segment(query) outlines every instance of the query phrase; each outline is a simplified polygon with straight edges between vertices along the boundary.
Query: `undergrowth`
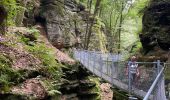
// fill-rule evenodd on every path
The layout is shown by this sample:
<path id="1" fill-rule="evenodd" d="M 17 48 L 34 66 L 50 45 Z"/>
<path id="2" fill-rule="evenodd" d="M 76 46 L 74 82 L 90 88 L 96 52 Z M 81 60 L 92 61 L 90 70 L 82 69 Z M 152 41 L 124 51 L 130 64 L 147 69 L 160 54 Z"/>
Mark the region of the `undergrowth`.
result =
<path id="1" fill-rule="evenodd" d="M 39 31 L 38 31 L 35 29 L 31 29 L 27 32 L 33 35 L 31 36 L 35 38 L 32 42 L 32 40 L 30 38 L 23 35 L 20 37 L 21 43 L 22 41 L 25 45 L 24 44 L 25 49 L 36 57 L 40 59 L 41 60 L 44 72 L 42 73 L 44 73 L 50 77 L 51 78 L 55 79 L 59 79 L 61 75 L 61 71 L 60 67 L 64 66 L 57 62 L 57 61 L 55 57 L 55 55 L 53 49 L 47 47 L 43 41 L 37 41 L 39 37 L 40 36 Z"/>
<path id="2" fill-rule="evenodd" d="M 11 68 L 12 64 L 11 62 L 12 62 L 10 58 L 5 55 L 0 53 L 0 66 L 1 64 L 0 69 L 0 92 L 8 92 L 11 85 L 15 83 L 19 83 L 18 82 L 22 77 L 20 73 L 18 71 L 14 70 Z"/>
<path id="3" fill-rule="evenodd" d="M 39 71 L 40 74 L 47 78 L 51 80 L 60 81 L 60 78 L 62 73 L 61 68 L 63 65 L 57 62 L 53 49 L 48 48 L 43 41 L 38 41 L 39 37 L 40 36 L 38 31 L 35 29 L 31 29 L 33 28 L 29 29 L 27 34 L 29 34 L 29 36 L 18 32 L 19 33 L 12 33 L 14 34 L 8 33 L 7 33 L 5 37 L 10 38 L 8 39 L 11 40 L 7 42 L 3 42 L 2 44 L 16 49 L 20 46 L 22 46 L 24 50 L 25 51 L 31 54 L 42 62 L 39 66 L 41 68 Z M 7 54 L 4 54 L 0 53 L 0 92 L 8 92 L 10 89 L 10 87 L 20 83 L 24 78 L 26 73 L 23 73 L 23 71 L 18 71 L 13 69 L 12 66 L 12 65 L 15 60 L 14 58 L 10 58 Z M 9 39 L 11 38 L 12 36 L 12 39 Z M 32 39 L 33 36 L 34 39 Z M 8 35 L 9 34 L 11 35 Z M 31 39 L 30 37 L 31 36 Z"/>

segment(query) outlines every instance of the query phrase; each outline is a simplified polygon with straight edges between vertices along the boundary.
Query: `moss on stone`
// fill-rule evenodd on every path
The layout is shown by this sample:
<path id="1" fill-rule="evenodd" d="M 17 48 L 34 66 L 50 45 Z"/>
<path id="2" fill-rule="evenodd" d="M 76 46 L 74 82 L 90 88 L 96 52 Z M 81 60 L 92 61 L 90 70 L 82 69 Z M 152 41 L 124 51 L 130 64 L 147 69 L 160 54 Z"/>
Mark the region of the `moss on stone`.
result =
<path id="1" fill-rule="evenodd" d="M 96 93 L 96 94 L 93 99 L 96 100 L 100 100 L 101 98 L 101 94 L 100 96 L 101 92 L 99 80 L 100 79 L 95 77 L 89 76 L 88 79 L 92 82 L 96 84 L 92 89 L 91 87 L 90 93 Z"/>

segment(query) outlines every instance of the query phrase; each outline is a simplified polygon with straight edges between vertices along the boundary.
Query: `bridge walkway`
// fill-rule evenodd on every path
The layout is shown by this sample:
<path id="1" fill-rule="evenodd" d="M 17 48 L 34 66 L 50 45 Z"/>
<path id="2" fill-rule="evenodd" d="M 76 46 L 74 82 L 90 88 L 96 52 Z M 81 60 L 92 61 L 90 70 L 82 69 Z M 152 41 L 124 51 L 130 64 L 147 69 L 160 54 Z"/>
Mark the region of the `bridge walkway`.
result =
<path id="1" fill-rule="evenodd" d="M 159 65 L 157 64 L 161 64 L 158 62 L 137 62 L 139 65 L 141 74 L 139 80 L 137 80 L 136 84 L 132 86 L 132 91 L 130 88 L 129 83 L 128 76 L 125 75 L 125 71 L 127 62 L 125 61 L 123 61 L 123 55 L 116 55 L 108 53 L 103 54 L 105 53 L 91 51 L 79 50 L 75 50 L 74 53 L 74 58 L 84 65 L 84 67 L 90 71 L 94 74 L 101 78 L 102 78 L 114 86 L 122 90 L 130 93 L 133 94 L 139 98 L 144 98 L 147 94 L 150 88 L 154 82 L 157 77 L 159 73 L 157 65 L 158 67 Z M 154 91 L 151 91 L 153 92 L 149 94 L 148 98 L 152 100 L 159 100 L 159 99 L 155 99 L 155 93 L 154 92 L 159 89 L 154 89 Z M 164 100 L 165 99 L 160 99 L 162 100 Z M 161 68 L 159 69 L 160 71 L 161 69 Z M 164 98 L 166 97 L 164 96 L 163 96 Z M 160 81 L 159 83 L 161 83 Z"/>

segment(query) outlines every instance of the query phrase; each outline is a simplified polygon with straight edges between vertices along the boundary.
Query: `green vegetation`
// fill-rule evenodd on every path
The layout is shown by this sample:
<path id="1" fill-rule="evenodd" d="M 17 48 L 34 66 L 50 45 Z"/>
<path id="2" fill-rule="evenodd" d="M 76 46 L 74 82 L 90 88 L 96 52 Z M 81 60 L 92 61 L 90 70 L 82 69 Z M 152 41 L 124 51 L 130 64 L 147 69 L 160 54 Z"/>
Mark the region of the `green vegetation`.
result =
<path id="1" fill-rule="evenodd" d="M 49 46 L 47 42 L 41 38 L 40 32 L 32 27 L 34 25 L 41 26 L 43 33 L 41 34 L 46 34 L 51 38 L 54 34 L 54 39 L 49 41 L 54 41 L 54 45 L 60 47 L 65 51 L 68 52 L 68 47 L 71 56 L 74 56 L 70 52 L 72 48 L 75 45 L 81 49 L 93 50 L 105 52 L 118 53 L 122 53 L 127 60 L 130 55 L 138 54 L 142 47 L 142 45 L 139 39 L 139 35 L 142 31 L 142 20 L 143 15 L 150 0 L 75 0 L 75 2 L 71 0 L 56 0 L 52 1 L 44 0 L 29 0 L 26 2 L 28 0 L 1 0 L 0 3 L 3 7 L 5 7 L 8 13 L 7 20 L 7 25 L 9 28 L 9 32 L 6 34 L 0 35 L 0 46 L 5 47 L 0 49 L 0 93 L 8 93 L 13 86 L 17 86 L 22 83 L 26 80 L 33 78 L 40 78 L 40 79 L 48 93 L 50 97 L 51 96 L 57 95 L 56 99 L 58 99 L 58 96 L 62 94 L 59 90 L 61 85 L 63 81 L 68 81 L 63 85 L 69 86 L 65 89 L 67 93 L 71 87 L 74 88 L 83 88 L 84 85 L 88 87 L 87 91 L 85 91 L 83 95 L 87 93 L 93 96 L 95 100 L 101 99 L 100 94 L 101 93 L 99 79 L 94 77 L 80 76 L 85 74 L 77 68 L 81 66 L 79 63 L 72 65 L 66 64 L 64 65 L 58 62 L 56 56 L 56 52 L 54 48 Z M 168 25 L 167 30 L 163 25 L 159 27 L 155 27 L 151 28 L 150 22 L 147 22 L 148 26 L 144 25 L 147 29 L 155 34 L 161 37 L 164 43 L 168 39 L 168 33 L 169 23 L 162 23 Z M 145 44 L 147 45 L 151 45 L 151 51 L 159 48 L 152 48 L 152 46 L 158 45 L 162 45 L 158 43 L 159 40 L 153 36 L 147 40 L 149 41 L 153 39 L 150 43 Z M 32 28 L 23 28 L 27 30 L 20 32 L 18 28 L 14 27 L 14 31 L 11 26 L 25 26 L 22 24 L 26 24 L 25 27 L 29 26 Z M 13 65 L 27 61 L 24 57 L 29 55 L 28 59 L 31 60 L 35 60 L 35 62 L 28 61 L 28 64 L 17 66 Z M 115 94 L 120 95 L 118 99 L 126 98 L 126 96 L 115 88 Z M 165 79 L 168 80 L 170 79 L 170 72 L 166 71 L 165 73 L 166 75 Z M 149 11 L 146 22 L 152 18 L 151 14 Z M 83 82 L 78 80 L 83 77 Z M 156 16 L 155 19 L 156 20 L 160 17 Z M 154 53 L 151 53 L 151 56 L 154 56 Z M 159 32 L 163 34 L 158 35 Z M 36 75 L 29 75 L 34 73 Z M 10 32 L 11 30 L 16 32 Z M 166 30 L 167 34 L 164 34 Z M 22 56 L 16 56 L 20 54 Z M 19 67 L 16 69 L 13 67 Z M 82 84 L 82 87 L 78 85 Z M 31 21 L 27 26 L 28 22 Z M 153 25 L 155 23 L 153 20 Z M 21 29 L 24 27 L 20 27 Z M 154 42 L 158 44 L 154 44 Z M 21 57 L 21 61 L 19 61 Z"/>
<path id="2" fill-rule="evenodd" d="M 47 71 L 51 78 L 58 79 L 59 79 L 60 74 L 59 69 L 62 65 L 58 63 L 57 62 L 54 56 L 54 54 L 52 50 L 47 48 L 44 44 L 36 44 L 33 46 L 26 46 L 27 50 L 31 53 L 37 57 L 42 61 L 43 65 L 43 68 L 44 66 L 47 70 Z"/>
<path id="3" fill-rule="evenodd" d="M 32 39 L 28 37 L 25 37 L 25 35 L 21 35 L 21 39 L 20 37 L 21 42 L 25 43 L 25 49 L 36 57 L 41 60 L 42 64 L 42 65 L 39 66 L 43 66 L 45 72 L 43 73 L 45 73 L 50 77 L 54 79 L 59 79 L 60 77 L 61 72 L 60 68 L 64 65 L 59 64 L 56 59 L 54 55 L 56 54 L 54 53 L 53 49 L 47 47 L 43 41 L 39 41 L 39 42 L 37 41 L 40 36 L 39 31 L 35 29 L 30 29 L 29 31 L 28 29 L 28 34 L 29 32 L 30 36 L 34 38 L 33 40 L 35 41 L 32 41 Z"/>
<path id="4" fill-rule="evenodd" d="M 96 17 L 96 23 L 94 25 L 92 29 L 95 34 L 94 38 L 92 39 L 95 39 L 90 41 L 94 42 L 91 44 L 94 45 L 90 48 L 93 49 L 98 50 L 100 48 L 101 51 L 106 52 L 107 51 L 106 46 L 107 42 L 106 37 L 104 33 L 101 29 L 104 27 L 105 27 L 103 22 L 102 21 L 99 17 Z"/>
<path id="5" fill-rule="evenodd" d="M 54 98 L 54 100 L 58 99 L 56 100 L 58 100 L 61 94 L 60 90 L 59 92 L 58 90 L 60 86 L 59 85 L 58 81 L 54 81 L 50 80 L 46 79 L 48 80 L 43 80 L 44 86 L 47 90 L 48 91 L 48 95 Z"/>
<path id="6" fill-rule="evenodd" d="M 15 25 L 15 21 L 17 13 L 21 7 L 17 5 L 17 4 L 16 0 L 1 0 L 0 3 L 2 5 L 6 8 L 8 15 L 7 20 L 7 24 L 10 25 Z"/>
<path id="7" fill-rule="evenodd" d="M 26 33 L 22 33 L 18 32 L 14 34 L 8 33 L 6 34 L 6 38 L 10 39 L 10 42 L 2 42 L 0 45 L 5 45 L 3 46 L 11 48 L 11 50 L 19 48 L 19 46 L 22 46 L 25 51 L 28 52 L 33 55 L 37 60 L 37 58 L 43 63 L 41 63 L 37 66 L 33 66 L 36 67 L 37 67 L 36 70 L 39 74 L 39 75 L 47 78 L 49 82 L 45 81 L 44 82 L 44 83 L 48 83 L 50 88 L 49 87 L 49 92 L 59 94 L 59 92 L 57 91 L 59 88 L 59 86 L 57 85 L 60 80 L 62 74 L 61 67 L 63 67 L 63 65 L 57 62 L 57 61 L 54 55 L 55 55 L 53 49 L 47 47 L 43 41 L 38 41 L 42 39 L 40 39 L 39 31 L 36 30 L 36 29 L 30 28 L 32 29 L 28 29 Z M 1 94 L 3 91 L 4 93 L 8 92 L 11 88 L 13 86 L 20 83 L 22 80 L 26 80 L 26 78 L 29 78 L 29 72 L 31 75 L 31 72 L 22 69 L 18 70 L 13 69 L 12 67 L 16 60 L 15 54 L 12 56 L 5 53 L 0 53 L 0 77 L 0 90 Z M 10 38 L 13 37 L 15 38 Z"/>
<path id="8" fill-rule="evenodd" d="M 104 35 L 105 33 L 106 37 L 105 46 L 106 44 L 108 45 L 106 49 L 110 52 L 112 52 L 116 53 L 121 51 L 122 52 L 127 52 L 127 54 L 132 53 L 132 54 L 139 50 L 141 48 L 141 44 L 138 42 L 136 42 L 140 40 L 139 39 L 138 35 L 141 31 L 142 27 L 142 12 L 145 7 L 148 3 L 149 0 L 114 0 L 116 1 L 110 0 L 102 0 L 98 8 L 96 8 L 96 5 L 99 0 L 81 0 L 77 1 L 83 3 L 92 14 L 96 12 L 94 11 L 97 9 L 99 9 L 98 15 L 97 13 L 95 16 L 102 20 L 100 21 L 105 24 L 103 25 L 105 26 L 101 26 L 105 28 Z M 96 32 L 96 34 L 100 33 L 101 35 L 101 29 L 100 32 Z M 101 46 L 101 44 L 99 41 L 100 45 L 98 46 Z M 92 25 L 95 26 L 96 24 Z"/>
<path id="9" fill-rule="evenodd" d="M 0 93 L 7 92 L 8 92 L 11 85 L 14 84 L 18 83 L 18 81 L 22 78 L 20 73 L 19 72 L 14 70 L 11 68 L 12 64 L 12 60 L 5 54 L 0 53 Z"/>
<path id="10" fill-rule="evenodd" d="M 87 76 L 88 80 L 89 80 L 97 85 L 89 91 L 91 92 L 89 93 L 97 93 L 98 94 L 97 97 L 93 98 L 96 100 L 100 100 L 101 98 L 100 93 L 101 95 L 101 90 L 99 86 L 100 86 L 99 79 L 99 78 L 89 76 L 88 78 Z"/>

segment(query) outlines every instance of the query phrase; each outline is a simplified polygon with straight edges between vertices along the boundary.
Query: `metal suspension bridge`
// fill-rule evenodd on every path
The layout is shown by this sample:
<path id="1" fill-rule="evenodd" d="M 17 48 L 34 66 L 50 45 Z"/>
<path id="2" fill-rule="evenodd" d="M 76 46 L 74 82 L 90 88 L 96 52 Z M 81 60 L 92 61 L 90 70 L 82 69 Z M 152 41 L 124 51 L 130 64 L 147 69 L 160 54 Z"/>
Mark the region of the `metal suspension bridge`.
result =
<path id="1" fill-rule="evenodd" d="M 94 74 L 108 82 L 113 85 L 113 86 L 118 88 L 129 93 L 129 94 L 134 95 L 139 98 L 145 100 L 166 100 L 165 92 L 164 79 L 163 71 L 166 64 L 159 61 L 159 60 L 155 62 L 136 62 L 138 65 L 140 72 L 140 77 L 134 82 L 136 83 L 132 85 L 132 83 L 130 79 L 130 75 L 125 75 L 125 71 L 127 62 L 125 61 L 123 61 L 123 55 L 116 55 L 109 53 L 105 53 L 93 51 L 79 50 L 74 50 L 74 59 L 78 60 L 86 69 L 90 71 Z M 132 99 L 133 98 L 129 99 L 132 100 Z M 133 100 L 135 99 L 136 100 L 135 97 Z"/>

